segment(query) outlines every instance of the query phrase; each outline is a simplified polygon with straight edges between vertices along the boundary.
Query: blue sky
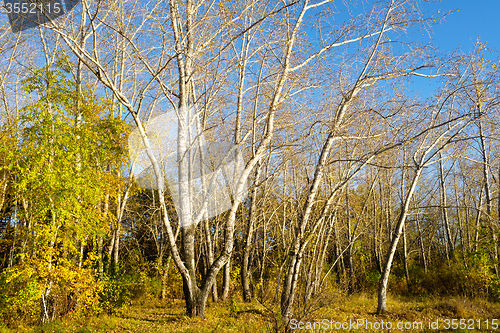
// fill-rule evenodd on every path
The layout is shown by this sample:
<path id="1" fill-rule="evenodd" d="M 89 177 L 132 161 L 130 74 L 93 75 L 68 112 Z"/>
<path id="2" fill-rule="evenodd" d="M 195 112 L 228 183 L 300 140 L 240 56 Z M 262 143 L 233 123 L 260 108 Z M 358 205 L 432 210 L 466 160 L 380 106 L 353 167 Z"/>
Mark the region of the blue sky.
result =
<path id="1" fill-rule="evenodd" d="M 486 44 L 490 48 L 500 51 L 500 0 L 446 0 L 424 6 L 430 9 L 441 9 L 443 13 L 452 10 L 456 11 L 449 15 L 444 20 L 433 27 L 433 31 L 432 38 L 435 45 L 441 48 L 442 51 L 450 51 L 458 47 L 465 53 L 472 51 L 477 37 L 481 37 L 481 41 Z"/>
<path id="2" fill-rule="evenodd" d="M 430 14 L 440 10 L 440 13 L 447 13 L 453 11 L 447 15 L 442 20 L 431 27 L 430 36 L 426 34 L 419 38 L 424 44 L 429 43 L 438 48 L 444 54 L 457 50 L 464 54 L 470 54 L 474 49 L 478 37 L 481 37 L 480 41 L 487 46 L 487 50 L 483 52 L 484 57 L 494 61 L 500 57 L 500 0 L 480 0 L 476 1 L 468 0 L 445 0 L 432 3 L 421 3 L 422 10 Z M 413 83 L 410 88 L 412 92 L 423 97 L 432 94 L 436 88 L 440 86 L 439 80 L 435 79 L 421 78 L 412 78 Z"/>

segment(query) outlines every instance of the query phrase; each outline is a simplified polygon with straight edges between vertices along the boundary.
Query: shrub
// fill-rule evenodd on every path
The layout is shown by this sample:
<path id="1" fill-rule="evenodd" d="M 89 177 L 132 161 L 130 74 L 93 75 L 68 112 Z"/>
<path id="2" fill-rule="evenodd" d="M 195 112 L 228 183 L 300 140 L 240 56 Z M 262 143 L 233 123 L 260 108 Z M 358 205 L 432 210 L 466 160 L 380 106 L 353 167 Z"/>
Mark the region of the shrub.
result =
<path id="1" fill-rule="evenodd" d="M 111 277 L 105 275 L 102 280 L 103 286 L 102 290 L 99 296 L 100 304 L 101 308 L 108 313 L 113 313 L 119 308 L 130 305 L 131 301 L 132 294 L 130 288 L 132 284 L 129 276 L 117 276 Z"/>
<path id="2" fill-rule="evenodd" d="M 46 312 L 50 319 L 61 317 L 70 313 L 85 316 L 97 314 L 101 312 L 99 297 L 103 286 L 101 282 L 97 280 L 93 270 L 71 266 L 67 264 L 54 264 L 49 271 L 45 262 L 41 260 L 25 260 L 17 265 L 3 270 L 0 276 L 0 315 L 3 321 L 12 325 L 19 321 L 29 324 L 38 323 Z"/>
<path id="3" fill-rule="evenodd" d="M 498 286 L 498 282 L 494 272 L 494 268 L 488 254 L 479 252 L 465 253 L 465 260 L 457 255 L 455 258 L 440 265 L 429 269 L 426 275 L 422 269 L 411 269 L 411 275 L 414 280 L 414 292 L 423 293 L 431 293 L 439 295 L 457 295 L 471 297 L 489 297 L 499 300 Z"/>

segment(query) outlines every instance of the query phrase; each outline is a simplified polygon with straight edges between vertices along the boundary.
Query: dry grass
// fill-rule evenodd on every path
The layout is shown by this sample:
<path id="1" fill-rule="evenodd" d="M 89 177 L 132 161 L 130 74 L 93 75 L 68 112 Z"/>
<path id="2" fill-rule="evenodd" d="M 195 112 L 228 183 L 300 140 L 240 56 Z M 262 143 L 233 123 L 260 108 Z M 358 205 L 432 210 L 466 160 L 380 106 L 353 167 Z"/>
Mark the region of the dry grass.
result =
<path id="1" fill-rule="evenodd" d="M 138 299 L 130 306 L 113 315 L 105 315 L 89 318 L 66 318 L 44 326 L 32 327 L 19 327 L 15 329 L 0 328 L 0 332 L 148 332 L 233 332 L 242 333 L 273 332 L 276 316 L 257 302 L 250 304 L 238 302 L 208 304 L 206 318 L 189 318 L 184 313 L 184 303 L 180 300 L 167 303 L 152 299 Z M 444 319 L 460 318 L 482 320 L 500 318 L 500 304 L 492 303 L 482 299 L 469 299 L 454 297 L 445 298 L 419 297 L 389 297 L 388 302 L 389 313 L 379 315 L 375 313 L 377 299 L 373 295 L 360 294 L 347 297 L 339 296 L 326 306 L 304 315 L 299 319 L 304 322 L 325 319 L 335 322 L 354 321 L 361 319 L 372 322 L 391 321 L 396 328 L 397 322 L 423 322 L 424 329 L 419 331 L 444 332 L 442 324 Z M 441 330 L 431 330 L 427 328 L 428 323 L 440 319 Z M 331 331 L 351 332 L 376 331 L 367 329 L 335 330 Z M 488 331 L 484 329 L 479 330 L 476 323 L 475 332 Z M 315 330 L 323 332 L 326 330 Z M 471 330 L 461 330 L 466 332 Z"/>

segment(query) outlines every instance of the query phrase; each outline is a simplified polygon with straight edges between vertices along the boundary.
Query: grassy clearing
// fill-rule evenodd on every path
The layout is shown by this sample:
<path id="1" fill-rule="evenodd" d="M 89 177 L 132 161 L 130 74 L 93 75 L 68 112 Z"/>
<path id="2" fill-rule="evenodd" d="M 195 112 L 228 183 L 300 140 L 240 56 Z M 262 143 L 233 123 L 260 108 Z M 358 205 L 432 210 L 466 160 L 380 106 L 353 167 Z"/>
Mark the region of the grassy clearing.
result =
<path id="1" fill-rule="evenodd" d="M 254 333 L 275 331 L 276 315 L 257 302 L 247 304 L 237 301 L 209 303 L 206 318 L 189 318 L 184 313 L 184 303 L 180 300 L 162 302 L 152 299 L 137 299 L 129 306 L 112 315 L 105 315 L 89 318 L 67 318 L 42 326 L 9 328 L 1 327 L 0 332 L 75 332 L 79 333 L 92 332 L 220 332 Z M 369 322 L 391 322 L 394 329 L 398 322 L 407 323 L 423 322 L 422 329 L 411 329 L 406 331 L 445 332 L 443 320 L 456 318 L 474 319 L 474 332 L 491 332 L 491 319 L 500 318 L 500 304 L 489 302 L 483 299 L 468 299 L 456 297 L 439 298 L 425 297 L 393 297 L 388 300 L 389 312 L 378 316 L 375 312 L 377 299 L 371 295 L 360 294 L 347 297 L 341 296 L 326 306 L 297 318 L 304 323 L 327 319 L 333 322 L 353 322 L 362 319 Z M 330 331 L 357 332 L 389 331 L 387 330 L 378 330 L 361 325 L 356 329 L 350 328 Z M 428 323 L 439 320 L 439 330 L 428 329 Z M 489 329 L 485 329 L 485 322 L 488 318 L 490 325 Z M 470 332 L 472 329 L 459 329 L 458 332 Z M 478 320 L 481 320 L 482 328 L 478 329 Z M 309 331 L 326 331 L 318 329 Z M 401 331 L 396 328 L 391 331 Z"/>

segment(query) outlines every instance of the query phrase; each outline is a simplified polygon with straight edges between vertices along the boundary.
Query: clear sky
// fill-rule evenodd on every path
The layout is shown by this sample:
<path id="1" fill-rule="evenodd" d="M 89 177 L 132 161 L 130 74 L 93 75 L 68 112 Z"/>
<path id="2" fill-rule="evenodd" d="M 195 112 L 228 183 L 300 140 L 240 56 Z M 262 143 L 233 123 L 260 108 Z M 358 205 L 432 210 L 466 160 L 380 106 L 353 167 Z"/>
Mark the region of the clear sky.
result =
<path id="1" fill-rule="evenodd" d="M 443 21 L 434 26 L 432 36 L 434 44 L 442 49 L 442 51 L 450 51 L 458 47 L 466 54 L 473 49 L 477 37 L 481 37 L 481 42 L 486 43 L 489 48 L 500 51 L 500 0 L 444 0 L 442 1 L 424 6 L 427 8 L 440 9 L 444 12 L 455 10 L 452 14 L 448 15 Z"/>
<path id="2" fill-rule="evenodd" d="M 487 46 L 487 50 L 483 51 L 484 57 L 494 61 L 500 58 L 500 0 L 443 0 L 434 2 L 421 4 L 421 9 L 430 14 L 440 10 L 441 13 L 447 13 L 453 11 L 447 15 L 439 22 L 432 26 L 429 37 L 429 35 L 419 37 L 423 43 L 430 43 L 435 47 L 439 48 L 442 53 L 447 53 L 455 50 L 459 50 L 465 54 L 470 54 L 474 49 L 478 37 L 481 37 L 480 41 Z M 434 79 L 420 78 L 413 78 L 410 90 L 419 95 L 423 96 L 429 96 L 440 85 L 438 80 Z"/>

